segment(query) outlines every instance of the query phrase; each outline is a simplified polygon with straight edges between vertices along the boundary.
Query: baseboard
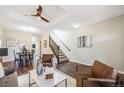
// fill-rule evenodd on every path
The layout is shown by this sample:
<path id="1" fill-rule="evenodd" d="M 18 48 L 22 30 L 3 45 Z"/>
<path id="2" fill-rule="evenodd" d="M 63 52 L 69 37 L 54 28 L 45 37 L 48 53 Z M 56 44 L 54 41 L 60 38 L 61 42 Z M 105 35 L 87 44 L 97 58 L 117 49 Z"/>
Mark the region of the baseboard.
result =
<path id="1" fill-rule="evenodd" d="M 90 66 L 92 66 L 92 64 L 82 63 L 81 61 L 73 60 L 69 60 L 72 62 L 78 63 Z"/>

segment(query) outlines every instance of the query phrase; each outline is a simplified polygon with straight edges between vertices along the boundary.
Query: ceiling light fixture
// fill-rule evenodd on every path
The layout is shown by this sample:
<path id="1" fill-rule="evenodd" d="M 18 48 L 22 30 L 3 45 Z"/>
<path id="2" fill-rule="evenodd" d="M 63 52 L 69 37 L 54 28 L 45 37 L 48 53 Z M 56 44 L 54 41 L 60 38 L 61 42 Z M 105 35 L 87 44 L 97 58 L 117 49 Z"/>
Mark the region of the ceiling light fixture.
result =
<path id="1" fill-rule="evenodd" d="M 39 17 L 37 17 L 37 20 L 41 21 L 41 18 Z"/>
<path id="2" fill-rule="evenodd" d="M 36 29 L 32 28 L 33 27 L 23 26 L 19 26 L 18 29 L 20 29 L 26 32 L 36 32 Z"/>
<path id="3" fill-rule="evenodd" d="M 57 31 L 61 31 L 57 29 L 52 30 L 55 31 L 56 32 Z"/>
<path id="4" fill-rule="evenodd" d="M 77 28 L 82 25 L 78 23 L 76 23 L 71 25 L 75 28 Z"/>

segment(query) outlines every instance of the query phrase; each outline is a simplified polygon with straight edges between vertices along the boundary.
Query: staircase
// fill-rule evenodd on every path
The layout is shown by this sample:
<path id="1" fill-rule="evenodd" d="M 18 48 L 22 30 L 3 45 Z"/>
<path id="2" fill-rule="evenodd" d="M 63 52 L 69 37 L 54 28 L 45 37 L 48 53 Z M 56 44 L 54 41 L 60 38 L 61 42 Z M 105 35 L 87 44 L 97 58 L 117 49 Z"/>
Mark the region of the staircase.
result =
<path id="1" fill-rule="evenodd" d="M 66 62 L 69 62 L 69 59 L 60 48 L 59 45 L 57 45 L 51 37 L 50 35 L 49 37 L 49 45 L 52 51 L 56 57 L 57 59 L 58 64 Z"/>
<path id="2" fill-rule="evenodd" d="M 59 53 L 59 61 L 60 63 L 67 62 L 69 61 L 69 57 L 68 59 L 67 57 L 60 48 Z"/>

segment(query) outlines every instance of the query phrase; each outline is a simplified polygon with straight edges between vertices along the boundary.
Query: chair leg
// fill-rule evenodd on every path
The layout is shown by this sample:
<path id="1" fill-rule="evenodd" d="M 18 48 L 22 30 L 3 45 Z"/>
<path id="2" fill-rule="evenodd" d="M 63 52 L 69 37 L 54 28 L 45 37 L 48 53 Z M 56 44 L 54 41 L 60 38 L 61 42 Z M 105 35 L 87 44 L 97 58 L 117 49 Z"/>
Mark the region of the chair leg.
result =
<path id="1" fill-rule="evenodd" d="M 78 65 L 76 65 L 76 72 L 78 72 Z"/>
<path id="2" fill-rule="evenodd" d="M 27 68 L 28 64 L 28 61 L 26 59 L 25 61 L 25 65 Z"/>
<path id="3" fill-rule="evenodd" d="M 16 66 L 16 60 L 14 60 L 14 66 Z"/>
<path id="4" fill-rule="evenodd" d="M 18 59 L 17 61 L 16 61 L 18 66 L 17 67 L 21 66 L 20 65 L 20 63 Z"/>
<path id="5" fill-rule="evenodd" d="M 14 67 L 16 67 L 16 62 L 17 64 L 18 60 L 14 60 Z"/>
<path id="6" fill-rule="evenodd" d="M 19 62 L 19 68 L 21 68 L 22 64 L 22 62 Z"/>
<path id="7" fill-rule="evenodd" d="M 29 60 L 31 65 L 32 65 L 32 60 Z"/>
<path id="8" fill-rule="evenodd" d="M 51 61 L 51 68 L 53 66 Z"/>
<path id="9" fill-rule="evenodd" d="M 84 84 L 83 80 L 84 82 L 84 78 L 82 78 L 81 84 L 83 88 L 83 82 Z"/>
<path id="10" fill-rule="evenodd" d="M 22 59 L 21 64 L 21 68 L 23 68 L 24 64 Z"/>

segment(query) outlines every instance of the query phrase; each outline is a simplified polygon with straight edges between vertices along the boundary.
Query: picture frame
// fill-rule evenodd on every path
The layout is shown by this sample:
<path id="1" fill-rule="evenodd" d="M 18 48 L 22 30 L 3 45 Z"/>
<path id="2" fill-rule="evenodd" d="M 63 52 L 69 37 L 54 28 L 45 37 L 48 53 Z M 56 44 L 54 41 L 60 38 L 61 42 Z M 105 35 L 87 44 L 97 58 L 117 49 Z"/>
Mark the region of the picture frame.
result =
<path id="1" fill-rule="evenodd" d="M 77 45 L 79 48 L 84 47 L 92 47 L 92 36 L 90 35 L 85 35 L 83 36 L 79 36 L 77 39 Z"/>
<path id="2" fill-rule="evenodd" d="M 46 48 L 47 48 L 47 40 L 44 40 L 43 43 L 43 47 Z"/>
<path id="3" fill-rule="evenodd" d="M 7 47 L 14 47 L 16 44 L 16 38 L 14 37 L 8 37 L 6 38 L 7 40 Z"/>

